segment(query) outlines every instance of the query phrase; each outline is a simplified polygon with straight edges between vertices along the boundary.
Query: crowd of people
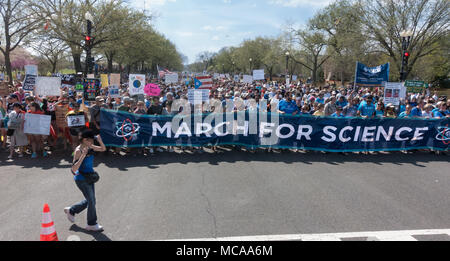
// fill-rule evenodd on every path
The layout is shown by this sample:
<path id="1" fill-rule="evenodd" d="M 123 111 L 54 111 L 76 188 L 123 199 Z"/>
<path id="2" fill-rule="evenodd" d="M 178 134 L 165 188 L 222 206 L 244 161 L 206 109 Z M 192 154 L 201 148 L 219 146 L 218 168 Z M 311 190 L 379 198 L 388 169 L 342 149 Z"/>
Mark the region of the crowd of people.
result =
<path id="1" fill-rule="evenodd" d="M 138 114 L 153 115 L 174 115 L 182 111 L 171 109 L 175 100 L 188 100 L 188 90 L 194 86 L 171 84 L 166 86 L 162 81 L 158 81 L 161 91 L 160 97 L 152 97 L 143 95 L 130 97 L 127 84 L 121 85 L 120 98 L 111 98 L 108 91 L 108 87 L 101 88 L 99 95 L 94 101 L 89 102 L 84 99 L 83 93 L 77 93 L 74 88 L 64 87 L 59 97 L 39 97 L 23 90 L 20 83 L 17 83 L 9 95 L 0 99 L 0 124 L 2 149 L 9 152 L 9 159 L 13 159 L 17 153 L 19 158 L 29 154 L 31 158 L 48 157 L 50 151 L 56 150 L 58 144 L 62 142 L 65 150 L 74 150 L 79 144 L 79 135 L 84 129 L 88 128 L 98 135 L 101 129 L 100 112 L 102 108 Z M 196 106 L 192 105 L 191 113 L 216 113 L 218 108 L 223 112 L 249 111 L 260 110 L 289 115 L 300 115 L 314 117 L 350 117 L 373 118 L 406 118 L 441 119 L 450 117 L 450 99 L 428 89 L 421 93 L 407 93 L 406 99 L 401 99 L 399 106 L 384 103 L 384 88 L 356 88 L 351 85 L 338 87 L 330 86 L 315 87 L 310 84 L 299 83 L 287 85 L 274 82 L 258 82 L 251 84 L 246 84 L 229 80 L 214 80 L 215 87 L 210 91 L 210 101 Z M 51 135 L 47 136 L 25 134 L 23 130 L 25 113 L 52 115 Z M 86 126 L 76 127 L 58 126 L 55 113 L 58 107 L 67 108 L 67 116 L 80 115 L 85 115 Z M 152 154 L 164 151 L 164 148 L 146 148 L 145 153 Z M 107 152 L 120 153 L 122 149 L 114 148 L 109 148 Z M 174 152 L 173 147 L 167 147 L 168 152 Z M 124 148 L 123 153 L 129 153 L 131 149 Z M 266 108 L 260 108 L 261 104 L 267 104 Z M 202 152 L 202 149 L 191 149 Z"/>

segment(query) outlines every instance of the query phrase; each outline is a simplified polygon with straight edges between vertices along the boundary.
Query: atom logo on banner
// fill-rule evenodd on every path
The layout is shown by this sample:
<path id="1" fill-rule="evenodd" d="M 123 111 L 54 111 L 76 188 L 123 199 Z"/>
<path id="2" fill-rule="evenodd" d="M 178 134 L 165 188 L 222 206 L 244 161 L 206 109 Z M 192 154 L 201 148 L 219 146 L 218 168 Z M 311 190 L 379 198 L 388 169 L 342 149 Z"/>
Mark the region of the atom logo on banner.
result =
<path id="1" fill-rule="evenodd" d="M 121 123 L 116 123 L 116 127 L 115 134 L 117 137 L 122 138 L 126 141 L 130 141 L 134 139 L 139 135 L 140 129 L 140 125 L 136 123 L 133 123 L 130 119 L 126 119 Z"/>
<path id="2" fill-rule="evenodd" d="M 442 141 L 445 145 L 449 145 L 450 143 L 450 129 L 448 125 L 444 127 L 438 127 L 438 133 L 436 137 L 436 140 Z"/>
<path id="3" fill-rule="evenodd" d="M 129 78 L 130 79 L 129 84 L 129 92 L 131 96 L 143 94 L 145 94 L 144 90 L 145 84 L 145 75 L 135 75 L 131 74 Z"/>

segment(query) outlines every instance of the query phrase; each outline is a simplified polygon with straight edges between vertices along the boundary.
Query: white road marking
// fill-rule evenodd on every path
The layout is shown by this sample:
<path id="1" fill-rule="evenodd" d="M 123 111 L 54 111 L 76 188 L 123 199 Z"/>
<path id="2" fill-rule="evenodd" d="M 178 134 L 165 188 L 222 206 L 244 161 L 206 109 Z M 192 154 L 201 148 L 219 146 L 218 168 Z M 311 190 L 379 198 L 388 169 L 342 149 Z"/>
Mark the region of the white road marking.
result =
<path id="1" fill-rule="evenodd" d="M 251 242 L 258 241 L 262 242 L 267 241 L 318 241 L 342 241 L 342 239 L 353 238 L 363 238 L 367 237 L 369 241 L 418 241 L 412 236 L 425 235 L 439 235 L 446 234 L 450 236 L 450 229 L 437 229 L 433 230 L 416 230 L 394 231 L 364 232 L 341 233 L 323 234 L 303 234 L 281 235 L 252 236 L 236 237 L 213 238 L 193 239 L 166 240 L 169 241 L 221 241 L 234 242 L 249 241 Z"/>

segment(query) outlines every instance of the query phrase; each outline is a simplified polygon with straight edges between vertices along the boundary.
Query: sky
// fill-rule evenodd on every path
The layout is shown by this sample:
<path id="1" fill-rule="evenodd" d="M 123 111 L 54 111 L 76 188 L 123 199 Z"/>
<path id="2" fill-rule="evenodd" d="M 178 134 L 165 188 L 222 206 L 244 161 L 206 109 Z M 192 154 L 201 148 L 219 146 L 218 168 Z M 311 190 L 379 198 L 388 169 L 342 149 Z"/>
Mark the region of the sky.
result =
<path id="1" fill-rule="evenodd" d="M 189 63 L 195 62 L 197 55 L 204 51 L 216 52 L 226 46 L 237 46 L 245 40 L 261 36 L 279 36 L 287 24 L 294 23 L 298 26 L 304 25 L 317 11 L 329 4 L 332 0 L 130 0 L 130 5 L 136 9 L 145 10 L 150 14 L 157 15 L 153 23 L 157 31 L 163 34 L 177 46 L 178 51 L 189 58 Z"/>

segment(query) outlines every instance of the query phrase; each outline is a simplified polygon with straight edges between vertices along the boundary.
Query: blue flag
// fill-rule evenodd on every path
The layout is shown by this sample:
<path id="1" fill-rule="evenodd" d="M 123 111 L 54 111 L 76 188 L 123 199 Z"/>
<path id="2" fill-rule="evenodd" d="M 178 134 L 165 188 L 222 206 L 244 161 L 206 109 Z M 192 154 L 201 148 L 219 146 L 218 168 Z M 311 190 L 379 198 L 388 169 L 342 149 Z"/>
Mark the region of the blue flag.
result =
<path id="1" fill-rule="evenodd" d="M 203 83 L 196 78 L 194 79 L 195 81 L 195 89 L 199 89 L 201 87 Z"/>
<path id="2" fill-rule="evenodd" d="M 384 83 L 389 81 L 389 75 L 390 65 L 389 63 L 375 67 L 368 67 L 361 63 L 357 62 L 356 71 L 355 81 L 355 85 L 362 87 L 380 87 L 384 86 Z"/>

